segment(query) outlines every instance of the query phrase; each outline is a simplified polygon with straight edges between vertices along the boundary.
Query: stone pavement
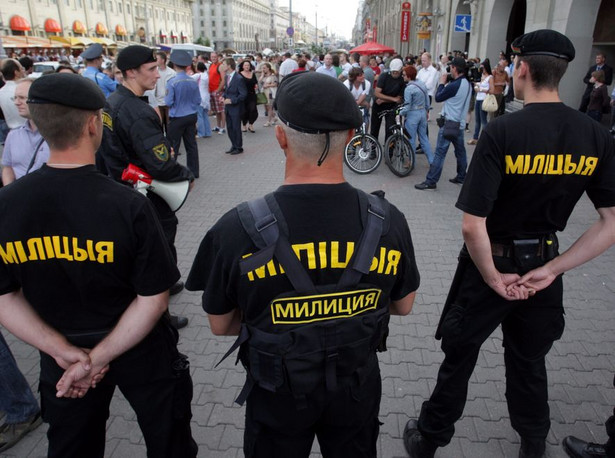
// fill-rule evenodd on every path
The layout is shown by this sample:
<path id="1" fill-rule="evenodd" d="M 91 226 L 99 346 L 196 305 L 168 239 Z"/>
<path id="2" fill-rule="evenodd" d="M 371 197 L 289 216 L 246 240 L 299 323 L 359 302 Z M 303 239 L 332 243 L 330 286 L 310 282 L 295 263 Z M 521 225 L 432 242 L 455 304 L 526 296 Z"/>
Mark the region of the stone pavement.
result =
<path id="1" fill-rule="evenodd" d="M 407 419 L 418 415 L 422 403 L 433 389 L 442 354 L 433 336 L 456 264 L 456 256 L 462 243 L 460 229 L 461 213 L 453 206 L 460 187 L 447 181 L 454 176 L 454 156 L 451 150 L 437 191 L 416 191 L 412 185 L 423 181 L 427 168 L 425 156 L 417 155 L 417 167 L 409 177 L 397 178 L 383 164 L 371 175 L 359 176 L 346 169 L 346 178 L 354 185 L 368 191 L 383 189 L 389 199 L 404 212 L 411 228 L 421 280 L 413 312 L 408 317 L 392 317 L 388 352 L 380 354 L 383 388 L 380 418 L 383 423 L 378 444 L 379 457 L 405 457 L 401 436 Z M 570 434 L 602 443 L 606 438 L 603 424 L 615 403 L 615 389 L 611 386 L 615 369 L 615 316 L 613 312 L 615 250 L 611 249 L 601 257 L 565 275 L 565 302 L 567 325 L 562 339 L 555 344 L 547 359 L 552 426 L 548 439 L 547 458 L 564 457 L 560 444 L 563 437 Z M 276 144 L 272 129 L 263 127 L 262 115 L 256 124 L 257 132 L 244 134 L 245 154 L 233 156 L 223 154 L 230 144 L 226 135 L 199 140 L 201 177 L 185 205 L 178 213 L 180 223 L 177 239 L 180 269 L 185 279 L 203 235 L 217 219 L 236 204 L 273 190 L 282 182 L 284 157 Z M 234 339 L 214 337 L 211 333 L 198 294 L 185 291 L 171 299 L 171 311 L 191 318 L 188 327 L 180 331 L 180 350 L 190 356 L 194 385 L 192 432 L 200 448 L 199 457 L 242 457 L 244 410 L 233 403 L 244 382 L 243 369 L 233 365 L 234 358 L 229 358 L 216 369 L 215 365 Z M 436 456 L 443 458 L 478 457 L 517 457 L 519 440 L 511 427 L 506 406 L 501 332 L 497 331 L 484 345 L 472 378 L 463 418 L 458 422 L 455 437 L 449 446 L 438 450 Z M 114 398 L 108 425 L 106 457 L 145 457 L 145 447 L 133 412 L 118 391 Z M 563 248 L 567 248 L 598 215 L 584 196 L 559 241 Z M 9 335 L 8 340 L 21 368 L 35 391 L 38 372 L 38 352 Z M 1 457 L 35 457 L 46 456 L 45 424 Z M 437 129 L 432 121 L 430 127 L 433 146 Z M 319 456 L 316 444 L 312 456 Z"/>

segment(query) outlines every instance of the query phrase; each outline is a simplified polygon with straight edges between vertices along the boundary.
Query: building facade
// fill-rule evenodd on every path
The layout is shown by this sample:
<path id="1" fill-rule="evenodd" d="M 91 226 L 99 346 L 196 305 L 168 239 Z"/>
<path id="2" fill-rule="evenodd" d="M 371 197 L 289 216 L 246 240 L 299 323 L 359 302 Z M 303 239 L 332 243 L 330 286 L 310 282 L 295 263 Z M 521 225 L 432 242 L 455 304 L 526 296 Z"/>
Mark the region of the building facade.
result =
<path id="1" fill-rule="evenodd" d="M 137 42 L 150 45 L 189 42 L 193 41 L 192 0 L 12 0 L 3 0 L 0 4 L 0 35 L 27 35 L 39 37 L 55 36 L 74 37 L 99 37 L 121 42 Z"/>
<path id="2" fill-rule="evenodd" d="M 604 53 L 610 66 L 615 63 L 615 2 L 610 0 L 410 0 L 411 12 L 409 42 L 401 42 L 401 0 L 365 0 L 362 12 L 361 32 L 356 34 L 365 37 L 371 32 L 376 41 L 394 48 L 402 54 L 418 54 L 425 48 L 436 57 L 449 51 L 459 50 L 467 52 L 470 57 L 490 58 L 492 62 L 497 61 L 500 51 L 509 52 L 512 40 L 521 34 L 543 28 L 554 29 L 568 36 L 575 45 L 577 56 L 570 66 L 560 85 L 560 94 L 564 102 L 572 106 L 578 106 L 584 89 L 582 79 L 598 52 Z"/>

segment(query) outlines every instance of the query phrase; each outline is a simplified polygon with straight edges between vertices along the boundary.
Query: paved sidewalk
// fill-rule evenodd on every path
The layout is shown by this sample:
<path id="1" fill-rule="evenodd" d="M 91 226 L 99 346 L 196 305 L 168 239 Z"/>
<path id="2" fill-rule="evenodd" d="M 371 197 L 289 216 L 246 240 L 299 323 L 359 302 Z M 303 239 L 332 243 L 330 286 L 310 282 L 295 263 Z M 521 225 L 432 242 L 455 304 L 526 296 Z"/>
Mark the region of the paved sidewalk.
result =
<path id="1" fill-rule="evenodd" d="M 362 177 L 346 169 L 348 182 L 367 191 L 383 189 L 389 199 L 405 213 L 411 229 L 422 280 L 412 315 L 392 318 L 388 352 L 380 354 L 383 383 L 383 394 L 380 418 L 383 423 L 378 446 L 379 456 L 384 458 L 405 457 L 401 436 L 407 419 L 418 415 L 421 405 L 433 388 L 442 354 L 433 336 L 456 265 L 456 257 L 462 243 L 460 230 L 461 214 L 454 206 L 460 187 L 447 181 L 454 176 L 454 156 L 451 149 L 437 191 L 417 191 L 412 187 L 424 179 L 427 169 L 425 156 L 417 155 L 417 167 L 408 178 L 396 178 L 383 163 L 374 173 Z M 615 389 L 611 386 L 615 369 L 615 274 L 615 249 L 565 276 L 566 331 L 547 357 L 552 426 L 548 439 L 547 457 L 565 457 L 560 445 L 564 436 L 572 434 L 585 439 L 603 442 L 606 438 L 603 424 L 615 404 Z M 275 141 L 272 128 L 263 128 L 262 112 L 254 134 L 244 134 L 244 154 L 233 156 L 223 154 L 230 144 L 227 135 L 198 140 L 202 174 L 187 202 L 178 214 L 180 222 L 177 239 L 179 267 L 185 279 L 203 235 L 216 220 L 236 204 L 273 190 L 282 182 L 284 157 Z M 233 365 L 234 358 L 229 358 L 215 370 L 215 365 L 234 339 L 213 337 L 197 294 L 185 291 L 171 299 L 171 312 L 190 317 L 189 326 L 180 331 L 180 350 L 190 356 L 194 385 L 192 432 L 200 448 L 199 457 L 242 457 L 244 410 L 233 403 L 244 382 L 243 369 Z M 519 440 L 511 427 L 506 407 L 502 339 L 499 330 L 484 345 L 472 378 L 463 418 L 458 422 L 454 439 L 448 447 L 438 450 L 436 456 L 444 458 L 517 457 Z M 108 427 L 106 456 L 116 458 L 145 458 L 145 448 L 134 414 L 118 391 L 113 400 Z M 567 229 L 560 237 L 561 248 L 567 248 L 598 215 L 585 196 L 570 219 Z M 36 351 L 9 335 L 7 339 L 24 373 L 36 391 L 39 359 Z M 0 457 L 35 457 L 46 456 L 45 424 Z M 438 129 L 432 121 L 430 128 L 433 145 Z M 315 445 L 313 456 L 319 456 Z M 468 147 L 469 156 L 475 147 Z"/>

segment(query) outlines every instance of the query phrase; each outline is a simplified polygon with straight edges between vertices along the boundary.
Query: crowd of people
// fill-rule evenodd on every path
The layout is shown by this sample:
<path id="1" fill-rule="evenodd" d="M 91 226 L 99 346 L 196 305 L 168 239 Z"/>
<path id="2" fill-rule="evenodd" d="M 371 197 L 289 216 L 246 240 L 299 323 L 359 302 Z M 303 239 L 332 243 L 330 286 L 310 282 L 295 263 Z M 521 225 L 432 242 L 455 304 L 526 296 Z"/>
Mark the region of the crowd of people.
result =
<path id="1" fill-rule="evenodd" d="M 436 189 L 451 142 L 458 164 L 452 183 L 463 185 L 455 206 L 463 211 L 463 243 L 457 268 L 436 334 L 445 353 L 433 392 L 403 430 L 404 447 L 412 458 L 430 458 L 450 441 L 465 404 L 468 384 L 482 344 L 500 324 L 504 338 L 508 409 L 512 425 L 520 437 L 520 458 L 542 458 L 550 425 L 545 357 L 564 329 L 563 273 L 596 257 L 615 243 L 615 139 L 598 122 L 610 103 L 605 89 L 613 75 L 601 54 L 588 73 L 586 115 L 561 103 L 557 87 L 576 51 L 568 37 L 548 29 L 523 34 L 512 42 L 513 63 L 502 53 L 496 66 L 455 52 L 441 56 L 435 65 L 429 52 L 414 56 L 309 55 L 247 56 L 239 62 L 223 55 L 193 56 L 186 51 L 156 52 L 144 46 L 127 46 L 103 72 L 104 48 L 94 44 L 80 55 L 86 66 L 79 76 L 70 64 L 37 79 L 24 78 L 26 64 L 10 58 L 0 64 L 5 83 L 0 92 L 5 134 L 0 209 L 0 325 L 41 351 L 40 408 L 0 333 L 0 409 L 7 414 L 0 430 L 0 451 L 6 450 L 44 421 L 48 423 L 48 457 L 104 457 L 106 424 L 113 392 L 118 386 L 136 413 L 149 457 L 196 457 L 199 451 L 191 429 L 192 382 L 188 358 L 177 350 L 179 331 L 188 319 L 168 313 L 169 296 L 184 289 L 177 266 L 177 208 L 152 184 L 142 195 L 125 184 L 132 169 L 139 180 L 184 184 L 188 194 L 200 174 L 197 137 L 228 133 L 231 155 L 243 153 L 243 133 L 255 132 L 259 103 L 265 106 L 267 121 L 285 155 L 284 183 L 274 192 L 229 210 L 204 236 L 187 279 L 186 289 L 200 291 L 213 335 L 234 335 L 247 380 L 237 402 L 246 404 L 244 450 L 246 457 L 309 457 L 315 436 L 325 457 L 376 457 L 381 381 L 377 352 L 386 350 L 389 316 L 410 314 L 421 281 L 406 217 L 380 193 L 366 194 L 344 181 L 342 154 L 346 144 L 364 122 L 378 139 L 383 111 L 401 105 L 413 144 L 418 140 L 431 167 L 418 190 Z M 567 251 L 559 252 L 556 232 L 563 230 L 578 200 L 586 191 L 600 217 Z M 614 418 L 606 422 L 610 441 L 603 446 L 567 436 L 562 445 L 571 457 L 614 456 Z M 432 102 L 442 103 L 436 145 L 432 152 L 427 131 Z M 475 110 L 474 157 L 468 168 L 464 138 L 471 106 Z M 527 106 L 505 116 L 505 103 L 514 93 Z M 183 141 L 187 166 L 176 161 Z M 395 120 L 384 116 L 387 130 Z M 488 104 L 492 120 L 483 114 Z"/>

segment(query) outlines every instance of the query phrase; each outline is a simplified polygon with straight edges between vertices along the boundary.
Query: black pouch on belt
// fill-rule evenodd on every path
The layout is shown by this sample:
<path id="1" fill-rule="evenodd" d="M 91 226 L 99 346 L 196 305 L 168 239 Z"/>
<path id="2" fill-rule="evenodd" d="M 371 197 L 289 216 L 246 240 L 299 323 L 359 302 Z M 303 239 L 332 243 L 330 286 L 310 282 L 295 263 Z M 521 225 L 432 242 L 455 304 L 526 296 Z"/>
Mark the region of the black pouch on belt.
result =
<path id="1" fill-rule="evenodd" d="M 517 267 L 524 272 L 528 271 L 543 265 L 544 261 L 542 255 L 542 239 L 521 239 L 519 240 L 513 240 L 513 257 Z"/>

